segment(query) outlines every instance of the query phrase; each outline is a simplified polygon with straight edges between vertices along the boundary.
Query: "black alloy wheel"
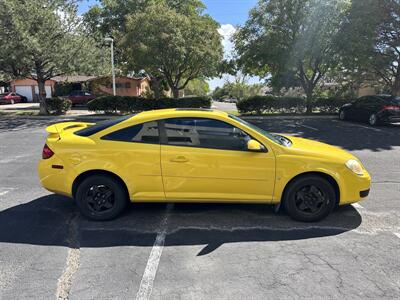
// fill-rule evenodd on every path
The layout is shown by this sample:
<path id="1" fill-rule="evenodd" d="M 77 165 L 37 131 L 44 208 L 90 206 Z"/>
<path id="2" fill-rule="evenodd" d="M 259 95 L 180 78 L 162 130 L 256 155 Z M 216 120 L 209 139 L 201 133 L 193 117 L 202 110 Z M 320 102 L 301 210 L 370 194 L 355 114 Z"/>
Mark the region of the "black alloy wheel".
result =
<path id="1" fill-rule="evenodd" d="M 75 198 L 82 215 L 91 220 L 109 220 L 114 218 L 120 214 L 124 209 L 128 201 L 128 195 L 126 189 L 119 180 L 107 175 L 93 175 L 82 181 L 78 187 Z"/>
<path id="2" fill-rule="evenodd" d="M 283 203 L 286 210 L 290 217 L 298 221 L 309 222 L 315 222 L 324 219 L 332 211 L 336 204 L 336 194 L 335 189 L 331 183 L 323 177 L 316 175 L 304 175 L 291 182 L 284 192 Z"/>
<path id="3" fill-rule="evenodd" d="M 115 197 L 114 193 L 108 186 L 102 185 L 94 185 L 87 190 L 85 202 L 90 210 L 95 213 L 103 213 L 109 211 L 113 209 L 115 205 Z"/>
<path id="4" fill-rule="evenodd" d="M 322 209 L 323 205 L 326 201 L 325 195 L 323 193 L 317 186 L 313 185 L 307 185 L 302 188 L 295 193 L 295 204 L 297 209 L 303 213 L 308 214 L 316 214 Z"/>

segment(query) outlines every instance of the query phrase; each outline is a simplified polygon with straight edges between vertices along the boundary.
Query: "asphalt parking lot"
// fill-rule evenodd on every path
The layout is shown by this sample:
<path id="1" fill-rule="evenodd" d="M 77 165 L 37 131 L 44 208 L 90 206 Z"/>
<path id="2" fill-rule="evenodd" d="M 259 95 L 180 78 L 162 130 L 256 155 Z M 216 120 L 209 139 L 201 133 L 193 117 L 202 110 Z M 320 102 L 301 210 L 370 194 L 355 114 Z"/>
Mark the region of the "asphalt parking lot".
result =
<path id="1" fill-rule="evenodd" d="M 339 146 L 358 156 L 372 175 L 373 180 L 370 198 L 356 205 L 340 208 L 323 222 L 311 224 L 294 222 L 283 213 L 274 213 L 273 207 L 264 205 L 190 204 L 132 204 L 121 218 L 108 222 L 91 222 L 81 218 L 72 200 L 51 194 L 40 187 L 35 168 L 45 140 L 45 127 L 50 121 L 39 119 L 0 117 L 0 298 L 5 299 L 203 299 L 389 299 L 400 298 L 400 124 L 373 128 L 360 123 L 342 122 L 334 118 L 250 118 L 251 122 L 271 131 L 306 137 Z"/>

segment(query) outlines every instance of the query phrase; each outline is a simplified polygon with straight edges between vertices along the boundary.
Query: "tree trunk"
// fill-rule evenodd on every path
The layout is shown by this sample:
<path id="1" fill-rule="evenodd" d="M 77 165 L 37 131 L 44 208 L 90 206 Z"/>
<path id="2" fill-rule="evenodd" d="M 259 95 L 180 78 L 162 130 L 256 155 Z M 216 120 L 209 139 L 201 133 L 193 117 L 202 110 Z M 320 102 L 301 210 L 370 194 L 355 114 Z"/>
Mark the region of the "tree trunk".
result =
<path id="1" fill-rule="evenodd" d="M 151 80 L 151 88 L 154 93 L 155 100 L 156 99 L 160 99 L 161 93 L 161 79 L 154 77 L 152 77 Z"/>
<path id="2" fill-rule="evenodd" d="M 308 88 L 306 92 L 306 112 L 307 114 L 311 114 L 313 109 L 313 102 L 312 104 L 313 98 L 313 90 L 310 88 Z"/>
<path id="3" fill-rule="evenodd" d="M 48 115 L 49 113 L 47 108 L 46 99 L 45 80 L 41 78 L 38 78 L 37 80 L 39 93 L 40 111 L 40 115 Z"/>
<path id="4" fill-rule="evenodd" d="M 173 95 L 174 98 L 177 99 L 179 98 L 179 89 L 176 87 L 171 87 L 171 88 Z"/>
<path id="5" fill-rule="evenodd" d="M 398 69 L 394 82 L 392 86 L 392 92 L 391 90 L 392 96 L 400 96 L 400 67 L 398 67 Z"/>

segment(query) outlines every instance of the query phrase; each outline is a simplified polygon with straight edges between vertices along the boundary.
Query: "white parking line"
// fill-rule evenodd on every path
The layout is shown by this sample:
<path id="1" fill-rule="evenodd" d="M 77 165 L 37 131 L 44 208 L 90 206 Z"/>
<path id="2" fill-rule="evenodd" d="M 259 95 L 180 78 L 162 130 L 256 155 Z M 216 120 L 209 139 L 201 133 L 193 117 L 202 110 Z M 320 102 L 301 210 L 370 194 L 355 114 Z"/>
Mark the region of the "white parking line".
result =
<path id="1" fill-rule="evenodd" d="M 344 121 L 334 120 L 330 120 L 334 122 L 340 123 L 348 127 L 358 127 L 371 130 L 378 132 L 382 132 L 382 130 L 380 129 L 369 126 L 366 126 L 359 124 L 351 122 L 352 123 L 347 123 Z"/>
<path id="2" fill-rule="evenodd" d="M 78 225 L 77 223 L 78 215 L 76 215 L 71 218 L 69 225 L 68 241 L 70 245 L 68 252 L 64 270 L 61 276 L 58 280 L 56 294 L 56 300 L 69 299 L 69 296 L 72 285 L 73 278 L 79 267 L 80 263 L 80 250 L 78 236 Z"/>
<path id="3" fill-rule="evenodd" d="M 146 300 L 150 299 L 152 291 L 154 281 L 163 249 L 167 232 L 168 219 L 170 212 L 173 208 L 173 204 L 169 203 L 167 207 L 165 215 L 160 225 L 159 231 L 148 259 L 146 267 L 136 297 L 137 300 Z"/>
<path id="4" fill-rule="evenodd" d="M 319 129 L 306 125 L 302 124 L 296 124 L 302 127 L 304 127 L 315 131 L 319 131 Z"/>
<path id="5" fill-rule="evenodd" d="M 15 188 L 0 188 L 0 197 L 3 196 L 4 196 L 13 190 L 15 190 Z"/>
<path id="6" fill-rule="evenodd" d="M 364 209 L 364 207 L 357 203 L 353 203 L 352 206 L 357 209 Z"/>
<path id="7" fill-rule="evenodd" d="M 8 193 L 10 192 L 6 190 L 7 191 L 3 191 L 1 192 L 0 190 L 0 196 L 3 196 L 7 194 Z"/>
<path id="8" fill-rule="evenodd" d="M 18 155 L 13 157 L 0 159 L 0 163 L 3 164 L 10 163 L 16 161 L 18 161 L 23 158 L 23 159 L 29 157 L 33 155 L 31 154 L 27 154 L 23 155 Z"/>
<path id="9" fill-rule="evenodd" d="M 400 238 L 400 233 L 394 232 L 392 233 L 399 238 Z"/>

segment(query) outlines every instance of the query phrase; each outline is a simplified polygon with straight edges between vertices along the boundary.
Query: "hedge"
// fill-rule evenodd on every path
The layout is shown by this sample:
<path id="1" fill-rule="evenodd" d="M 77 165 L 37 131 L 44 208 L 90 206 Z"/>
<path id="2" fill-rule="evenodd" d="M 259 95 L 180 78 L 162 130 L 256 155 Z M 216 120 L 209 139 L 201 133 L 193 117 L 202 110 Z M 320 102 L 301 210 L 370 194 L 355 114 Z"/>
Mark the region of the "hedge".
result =
<path id="1" fill-rule="evenodd" d="M 269 113 L 304 113 L 306 110 L 306 100 L 301 97 L 282 97 L 269 95 L 267 96 L 255 96 L 242 100 L 237 103 L 237 107 L 240 113 L 254 113 L 258 114 Z M 313 107 L 315 111 L 326 113 L 336 113 L 342 105 L 351 101 L 351 99 L 333 98 L 316 98 L 313 102 Z"/>
<path id="2" fill-rule="evenodd" d="M 141 97 L 123 96 L 102 96 L 93 100 L 88 103 L 88 110 L 92 111 L 110 113 L 116 112 L 127 113 L 167 108 L 210 108 L 211 104 L 211 97 L 187 97 L 176 99 L 172 98 L 146 99 Z"/>
<path id="3" fill-rule="evenodd" d="M 70 100 L 59 97 L 52 97 L 54 98 L 46 99 L 46 102 L 47 108 L 50 114 L 59 115 L 66 114 L 67 111 L 71 109 L 72 105 L 72 103 Z"/>

